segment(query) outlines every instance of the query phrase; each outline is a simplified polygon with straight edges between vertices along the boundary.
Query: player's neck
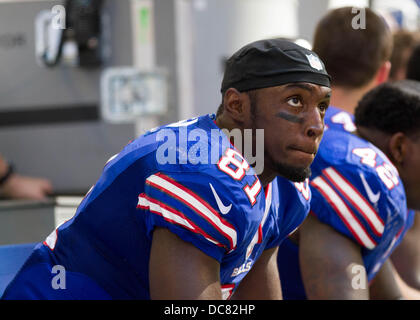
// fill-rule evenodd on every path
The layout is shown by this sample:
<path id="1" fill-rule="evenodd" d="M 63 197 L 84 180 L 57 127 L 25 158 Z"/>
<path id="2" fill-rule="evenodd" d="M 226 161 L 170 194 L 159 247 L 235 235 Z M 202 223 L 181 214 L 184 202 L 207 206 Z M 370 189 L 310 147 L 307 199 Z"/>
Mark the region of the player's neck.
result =
<path id="1" fill-rule="evenodd" d="M 330 104 L 347 112 L 351 114 L 354 114 L 357 105 L 359 101 L 364 95 L 368 91 L 370 90 L 370 86 L 361 88 L 351 89 L 343 87 L 333 86 L 332 89 L 332 95 Z"/>
<path id="2" fill-rule="evenodd" d="M 266 189 L 266 188 L 270 182 L 272 182 L 277 175 L 275 172 L 267 171 L 269 170 L 264 169 L 264 170 L 258 177 L 264 189 Z"/>
<path id="3" fill-rule="evenodd" d="M 363 139 L 368 141 L 374 145 L 379 149 L 388 157 L 391 159 L 388 146 L 390 137 L 389 135 L 379 130 L 358 126 L 356 132 L 354 132 L 354 134 Z"/>

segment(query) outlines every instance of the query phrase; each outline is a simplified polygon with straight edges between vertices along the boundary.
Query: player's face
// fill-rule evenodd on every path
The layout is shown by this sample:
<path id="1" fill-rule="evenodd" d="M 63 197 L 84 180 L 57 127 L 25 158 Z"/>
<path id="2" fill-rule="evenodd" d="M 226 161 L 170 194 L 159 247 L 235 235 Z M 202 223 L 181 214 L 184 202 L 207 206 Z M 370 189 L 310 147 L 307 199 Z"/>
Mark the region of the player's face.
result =
<path id="1" fill-rule="evenodd" d="M 420 210 L 420 133 L 410 137 L 407 146 L 407 155 L 404 160 L 403 171 L 399 173 L 403 179 L 406 192 L 407 200 L 408 207 L 411 209 Z"/>
<path id="2" fill-rule="evenodd" d="M 269 169 L 293 181 L 303 181 L 311 175 L 310 166 L 317 152 L 324 130 L 324 115 L 329 105 L 331 92 L 330 88 L 309 83 L 290 83 L 290 84 L 258 90 L 255 104 L 253 117 L 255 128 L 264 128 L 265 151 L 264 170 Z"/>

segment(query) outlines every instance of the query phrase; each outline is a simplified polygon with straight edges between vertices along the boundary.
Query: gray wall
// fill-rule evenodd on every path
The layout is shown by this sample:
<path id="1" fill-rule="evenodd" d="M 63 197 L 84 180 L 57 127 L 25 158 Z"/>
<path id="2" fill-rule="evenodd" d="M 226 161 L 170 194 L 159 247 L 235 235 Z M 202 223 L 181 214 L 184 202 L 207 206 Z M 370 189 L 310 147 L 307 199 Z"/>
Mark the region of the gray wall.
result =
<path id="1" fill-rule="evenodd" d="M 0 62 L 1 67 L 0 84 L 0 111 L 8 110 L 35 109 L 42 107 L 80 103 L 95 103 L 98 99 L 97 80 L 100 70 L 90 71 L 61 66 L 51 69 L 40 67 L 36 62 L 35 56 L 34 25 L 36 14 L 42 10 L 50 10 L 56 4 L 62 3 L 58 1 L 40 1 L 21 3 L 0 3 L 0 38 L 12 37 L 24 39 L 20 41 L 0 41 Z"/>
<path id="2" fill-rule="evenodd" d="M 177 79 L 176 75 L 177 71 L 176 66 L 176 55 L 175 50 L 176 46 L 175 27 L 174 1 L 162 0 L 154 0 L 155 20 L 155 37 L 156 41 L 155 45 L 156 63 L 157 66 L 166 70 L 168 78 L 168 113 L 160 118 L 160 122 L 163 124 L 170 123 L 178 120 L 178 104 Z"/>
<path id="3" fill-rule="evenodd" d="M 52 180 L 55 189 L 67 191 L 78 190 L 83 193 L 98 180 L 105 163 L 112 155 L 119 152 L 128 141 L 134 138 L 139 129 L 132 124 L 109 124 L 102 121 L 10 127 L 0 127 L 0 153 L 15 163 L 17 170 L 23 174 L 44 176 Z M 101 70 L 87 70 L 62 66 L 51 69 L 42 68 L 36 63 L 34 45 L 34 20 L 37 13 L 43 9 L 49 9 L 60 1 L 40 1 L 16 3 L 0 3 L 0 34 L 23 34 L 25 39 L 23 45 L 12 48 L 0 48 L 0 111 L 11 110 L 34 110 L 51 106 L 65 108 L 73 105 L 100 104 L 99 82 Z M 156 64 L 167 71 L 169 83 L 169 111 L 159 122 L 164 123 L 177 121 L 177 99 L 175 75 L 175 36 L 173 2 L 165 0 L 155 0 Z M 130 4 L 129 0 L 106 0 L 104 11 L 109 17 L 110 42 L 108 45 L 111 50 L 105 66 L 128 66 L 133 64 Z"/>
<path id="4" fill-rule="evenodd" d="M 96 182 L 106 161 L 134 137 L 136 130 L 133 124 L 108 124 L 101 121 L 10 127 L 0 127 L 0 153 L 15 163 L 17 170 L 23 174 L 44 176 L 51 179 L 56 189 L 67 191 L 79 190 L 83 193 Z M 36 14 L 43 9 L 49 9 L 59 1 L 36 1 L 21 3 L 0 3 L 0 34 L 24 34 L 25 40 L 23 46 L 12 48 L 0 48 L 0 111 L 44 108 L 50 106 L 60 106 L 64 108 L 72 105 L 85 104 L 99 104 L 99 79 L 101 70 L 86 70 L 61 66 L 50 70 L 37 65 L 34 53 L 34 31 L 33 25 Z M 160 67 L 166 69 L 169 79 L 169 112 L 160 120 L 164 123 L 177 120 L 177 97 L 175 83 L 175 52 L 173 2 L 165 0 L 155 0 L 156 64 Z M 133 64 L 131 39 L 130 2 L 126 0 L 106 0 L 105 11 L 109 16 L 110 43 L 111 53 L 105 66 L 128 66 Z"/>
<path id="5" fill-rule="evenodd" d="M 59 190 L 79 190 L 83 193 L 96 182 L 107 159 L 121 149 L 133 136 L 134 130 L 133 125 L 111 125 L 98 121 L 86 122 L 12 127 L 0 127 L 0 153 L 15 163 L 17 170 L 23 174 L 44 176 L 52 180 L 54 187 Z M 58 1 L 40 1 L 20 3 L 0 3 L 0 34 L 23 34 L 25 39 L 22 46 L 11 48 L 0 47 L 0 111 L 11 110 L 34 110 L 51 106 L 66 108 L 72 105 L 99 104 L 99 82 L 100 70 L 84 70 L 61 66 L 53 69 L 42 68 L 36 63 L 34 44 L 34 20 L 37 13 L 43 9 L 50 9 Z M 107 66 L 132 65 L 130 18 L 129 2 L 125 0 L 107 0 L 105 6 L 110 16 L 111 44 L 112 51 Z"/>
<path id="6" fill-rule="evenodd" d="M 299 37 L 307 40 L 312 43 L 315 27 L 320 18 L 327 12 L 328 0 L 299 0 L 298 9 L 299 36 Z"/>
<path id="7" fill-rule="evenodd" d="M 252 40 L 270 36 L 301 36 L 311 41 L 314 25 L 326 9 L 328 0 L 305 0 L 295 1 L 261 0 L 184 0 L 191 5 L 191 28 L 178 37 L 191 37 L 191 59 L 193 90 L 186 93 L 192 95 L 193 115 L 215 112 L 221 100 L 219 89 L 223 73 L 223 61 L 242 45 Z M 15 163 L 18 170 L 23 174 L 44 176 L 51 179 L 56 189 L 86 191 L 98 178 L 107 159 L 118 151 L 140 131 L 131 124 L 112 125 L 100 121 L 13 127 L 0 127 L 0 153 Z M 0 3 L 0 40 L 6 35 L 10 37 L 23 36 L 23 41 L 11 46 L 0 42 L 0 112 L 10 110 L 35 110 L 41 108 L 56 107 L 67 108 L 73 105 L 99 104 L 99 78 L 101 70 L 84 70 L 61 66 L 51 70 L 37 66 L 34 51 L 34 20 L 37 13 L 43 9 L 49 9 L 61 1 L 34 1 L 21 3 L 17 0 L 13 3 Z M 154 0 L 156 51 L 156 66 L 167 70 L 169 89 L 169 111 L 158 120 L 161 124 L 178 120 L 182 106 L 178 106 L 180 82 L 176 72 L 185 72 L 177 69 L 176 19 L 183 19 L 175 14 L 175 0 Z M 129 0 L 105 0 L 105 10 L 110 18 L 110 43 L 111 53 L 105 66 L 126 66 L 133 65 L 130 4 Z M 274 5 L 275 10 L 268 10 L 270 5 Z M 196 3 L 206 4 L 197 8 Z"/>

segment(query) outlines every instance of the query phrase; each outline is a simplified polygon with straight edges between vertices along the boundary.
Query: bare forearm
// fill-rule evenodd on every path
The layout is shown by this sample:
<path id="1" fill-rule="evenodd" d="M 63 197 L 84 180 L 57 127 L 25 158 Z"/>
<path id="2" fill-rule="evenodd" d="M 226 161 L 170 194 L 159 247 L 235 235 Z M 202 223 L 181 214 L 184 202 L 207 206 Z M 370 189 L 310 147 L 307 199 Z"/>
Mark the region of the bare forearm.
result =
<path id="1" fill-rule="evenodd" d="M 401 299 L 402 295 L 396 280 L 395 276 L 396 272 L 389 258 L 383 265 L 373 280 L 370 286 L 370 295 L 372 300 L 392 300 Z"/>
<path id="2" fill-rule="evenodd" d="M 265 250 L 258 260 L 257 260 L 252 268 L 242 281 L 232 298 L 236 300 L 278 300 L 282 299 L 280 280 L 277 265 L 277 254 L 278 248 Z"/>
<path id="3" fill-rule="evenodd" d="M 302 278 L 308 299 L 324 300 L 331 299 L 337 299 L 341 300 L 352 299 L 369 299 L 369 294 L 366 275 L 360 251 L 360 247 L 352 241 L 339 233 L 329 226 L 318 221 L 316 217 L 309 216 L 300 229 L 299 240 L 299 258 Z"/>
<path id="4" fill-rule="evenodd" d="M 184 241 L 168 230 L 163 228 L 158 228 L 154 230 L 152 247 L 151 251 L 149 272 L 150 282 L 150 295 L 152 299 L 161 299 L 165 300 L 180 299 L 184 300 L 205 299 L 217 300 L 222 298 L 221 294 L 220 277 L 220 267 L 218 262 L 205 254 L 193 245 Z"/>
<path id="5" fill-rule="evenodd" d="M 4 158 L 0 155 L 0 176 L 2 176 L 6 173 L 8 169 L 8 165 Z"/>
<path id="6" fill-rule="evenodd" d="M 328 262 L 324 260 L 323 265 L 315 266 L 311 271 L 306 268 L 302 271 L 302 275 L 306 294 L 308 299 L 313 300 L 365 300 L 369 299 L 369 294 L 367 280 L 365 274 L 364 267 L 356 264 L 349 264 L 347 267 L 343 266 L 332 265 Z"/>
<path id="7" fill-rule="evenodd" d="M 415 215 L 414 225 L 408 230 L 401 243 L 392 254 L 391 257 L 392 263 L 404 283 L 408 286 L 416 290 L 420 290 L 420 217 L 419 211 Z"/>
<path id="8" fill-rule="evenodd" d="M 395 279 L 399 288 L 401 292 L 402 298 L 408 300 L 420 300 L 420 291 L 411 287 L 399 276 L 397 272 L 395 272 Z"/>

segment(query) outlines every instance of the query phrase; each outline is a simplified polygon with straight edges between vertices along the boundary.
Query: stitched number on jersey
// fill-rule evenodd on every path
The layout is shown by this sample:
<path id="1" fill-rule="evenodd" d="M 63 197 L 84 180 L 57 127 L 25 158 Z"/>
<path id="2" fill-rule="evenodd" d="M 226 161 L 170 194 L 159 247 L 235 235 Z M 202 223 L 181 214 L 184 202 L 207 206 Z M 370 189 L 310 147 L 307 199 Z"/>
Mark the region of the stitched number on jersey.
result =
<path id="1" fill-rule="evenodd" d="M 310 191 L 308 181 L 308 179 L 306 179 L 305 182 L 295 182 L 294 184 L 297 190 L 302 193 L 303 197 L 307 200 L 309 200 L 310 195 Z"/>
<path id="2" fill-rule="evenodd" d="M 255 176 L 255 181 L 252 186 L 246 185 L 243 189 L 247 195 L 249 200 L 250 201 L 252 206 L 255 204 L 257 196 L 261 190 L 261 184 L 257 176 L 253 175 Z"/>
<path id="3" fill-rule="evenodd" d="M 345 131 L 352 132 L 356 130 L 356 128 L 349 114 L 345 112 L 339 112 L 331 118 L 331 120 L 333 123 L 342 124 Z"/>
<path id="4" fill-rule="evenodd" d="M 249 169 L 249 165 L 242 157 L 239 153 L 232 149 L 227 149 L 224 156 L 219 159 L 218 165 L 219 169 L 238 181 L 242 180 L 246 173 Z M 234 169 L 228 165 L 232 165 L 236 168 Z M 236 155 L 240 160 L 235 157 Z"/>
<path id="5" fill-rule="evenodd" d="M 399 184 L 398 176 L 397 175 L 394 171 L 392 167 L 386 163 L 382 165 L 377 167 L 376 170 L 379 176 L 383 182 L 384 182 L 388 189 L 392 189 L 393 188 L 397 185 Z"/>
<path id="6" fill-rule="evenodd" d="M 395 171 L 389 164 L 385 163 L 381 165 L 376 167 L 376 159 L 377 153 L 373 150 L 369 148 L 355 148 L 352 152 L 361 158 L 361 162 L 371 167 L 375 168 L 377 173 L 380 178 L 384 183 L 388 189 L 392 189 L 399 184 L 398 175 Z"/>
<path id="7" fill-rule="evenodd" d="M 374 168 L 375 168 L 376 164 L 376 159 L 377 155 L 375 151 L 369 148 L 356 148 L 351 152 L 353 153 L 360 157 L 361 157 L 361 161 L 362 163 Z"/>
<path id="8" fill-rule="evenodd" d="M 247 162 L 238 152 L 233 149 L 228 148 L 223 156 L 219 160 L 217 164 L 218 168 L 222 171 L 227 174 L 235 180 L 240 181 L 245 177 L 246 173 L 250 168 Z M 261 184 L 257 176 L 253 175 L 255 176 L 255 182 L 250 186 L 246 185 L 243 189 L 252 205 L 254 205 L 256 201 L 258 195 L 261 190 Z"/>

